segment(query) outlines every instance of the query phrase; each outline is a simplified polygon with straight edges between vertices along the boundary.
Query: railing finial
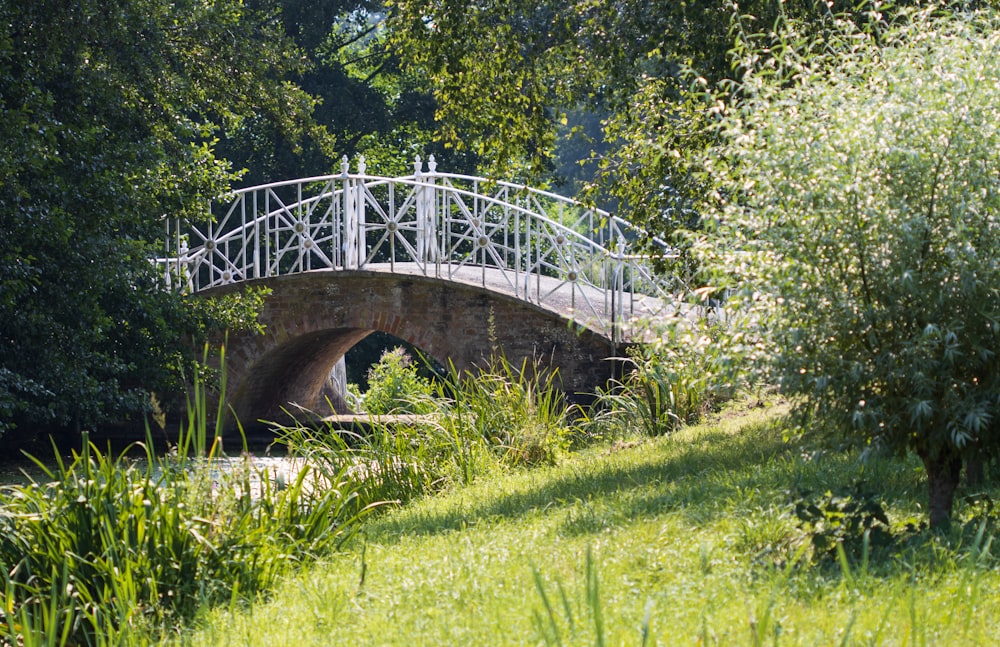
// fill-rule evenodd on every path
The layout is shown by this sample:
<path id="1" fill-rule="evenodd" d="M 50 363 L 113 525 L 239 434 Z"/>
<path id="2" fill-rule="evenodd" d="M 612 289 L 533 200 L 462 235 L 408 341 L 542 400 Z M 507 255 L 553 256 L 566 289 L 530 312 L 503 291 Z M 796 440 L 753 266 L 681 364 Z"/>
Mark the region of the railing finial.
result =
<path id="1" fill-rule="evenodd" d="M 344 155 L 341 160 L 341 175 L 345 177 L 349 175 L 349 160 L 347 155 Z"/>
<path id="2" fill-rule="evenodd" d="M 366 161 L 364 155 L 360 155 L 358 159 L 358 175 L 362 175 L 366 174 Z"/>
<path id="3" fill-rule="evenodd" d="M 414 169 L 414 175 L 418 177 L 422 174 L 422 161 L 419 153 L 415 158 L 413 165 Z"/>
<path id="4" fill-rule="evenodd" d="M 436 172 L 437 163 L 436 162 L 435 157 L 432 153 L 428 159 L 428 171 L 432 174 Z"/>

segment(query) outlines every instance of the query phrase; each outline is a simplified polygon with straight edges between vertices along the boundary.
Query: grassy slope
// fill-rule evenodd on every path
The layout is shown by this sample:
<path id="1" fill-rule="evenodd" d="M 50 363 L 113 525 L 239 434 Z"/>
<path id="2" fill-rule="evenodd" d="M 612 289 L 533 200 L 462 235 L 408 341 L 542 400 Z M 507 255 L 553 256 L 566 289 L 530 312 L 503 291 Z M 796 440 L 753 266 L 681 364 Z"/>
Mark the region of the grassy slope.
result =
<path id="1" fill-rule="evenodd" d="M 860 479 L 878 486 L 894 524 L 918 514 L 924 490 L 917 463 L 881 459 L 861 465 L 856 455 L 810 452 L 782 443 L 780 421 L 773 412 L 758 410 L 680 432 L 674 437 L 576 453 L 557 467 L 516 473 L 420 501 L 380 518 L 369 527 L 366 542 L 287 581 L 271 602 L 212 614 L 201 631 L 188 637 L 193 645 L 293 645 L 592 644 L 629 645 L 650 644 L 795 644 L 971 644 L 994 644 L 1000 637 L 1000 575 L 991 556 L 977 561 L 969 543 L 945 550 L 928 541 L 846 576 L 838 567 L 790 566 L 803 543 L 792 512 L 791 486 L 821 491 Z M 588 557 L 592 555 L 594 577 L 588 578 Z"/>

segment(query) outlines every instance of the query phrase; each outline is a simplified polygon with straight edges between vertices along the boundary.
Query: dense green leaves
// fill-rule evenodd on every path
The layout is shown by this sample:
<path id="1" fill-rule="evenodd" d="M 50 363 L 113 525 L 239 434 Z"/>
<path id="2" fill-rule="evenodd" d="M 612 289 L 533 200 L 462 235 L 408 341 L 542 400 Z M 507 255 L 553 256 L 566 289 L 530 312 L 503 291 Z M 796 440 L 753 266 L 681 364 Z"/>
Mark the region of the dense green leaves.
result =
<path id="1" fill-rule="evenodd" d="M 619 203 L 631 221 L 648 225 L 650 230 L 660 235 L 692 221 L 692 201 L 706 190 L 690 173 L 689 153 L 703 150 L 710 138 L 705 124 L 714 114 L 701 98 L 707 88 L 733 76 L 729 54 L 736 28 L 766 37 L 779 15 L 801 16 L 812 24 L 821 22 L 830 10 L 825 2 L 754 0 L 737 5 L 723 2 L 657 2 L 569 0 L 464 2 L 444 0 L 394 0 L 389 3 L 393 40 L 407 65 L 423 72 L 434 82 L 440 138 L 448 146 L 476 151 L 490 171 L 506 177 L 530 172 L 533 181 L 551 169 L 558 128 L 567 124 L 567 115 L 584 108 L 604 117 L 604 137 L 611 147 L 599 157 L 601 188 Z"/>
<path id="2" fill-rule="evenodd" d="M 430 401 L 433 391 L 433 386 L 429 380 L 418 373 L 419 367 L 401 346 L 384 352 L 378 362 L 370 367 L 368 373 L 368 388 L 360 405 L 366 413 L 376 416 L 391 414 L 427 414 L 433 410 L 433 405 Z"/>
<path id="3" fill-rule="evenodd" d="M 434 109 L 425 74 L 400 68 L 399 53 L 389 45 L 382 3 L 363 0 L 217 0 L 112 0 L 0 2 L 0 243 L 0 432 L 15 426 L 89 427 L 145 408 L 149 390 L 166 391 L 176 384 L 192 339 L 199 343 L 209 328 L 245 325 L 254 300 L 219 305 L 162 294 L 151 258 L 162 255 L 159 242 L 167 219 L 202 220 L 206 204 L 236 183 L 258 183 L 326 173 L 338 167 L 340 155 L 369 154 L 369 167 L 384 173 L 406 173 L 415 154 L 435 152 L 446 163 L 441 147 L 428 149 Z M 475 157 L 467 155 L 450 159 L 451 170 L 472 170 Z"/>
<path id="4" fill-rule="evenodd" d="M 237 176 L 213 153 L 214 134 L 250 115 L 265 115 L 288 133 L 309 117 L 309 100 L 300 90 L 279 80 L 283 71 L 295 69 L 299 61 L 269 15 L 235 2 L 138 0 L 84 1 L 41 0 L 29 3 L 0 2 L 0 261 L 0 432 L 18 422 L 34 425 L 96 424 L 144 408 L 148 389 L 166 388 L 174 378 L 165 368 L 179 368 L 183 335 L 197 333 L 212 317 L 160 290 L 156 271 L 149 259 L 156 256 L 165 217 L 201 218 L 208 199 L 224 191 Z"/>
<path id="5" fill-rule="evenodd" d="M 993 417 L 1000 395 L 996 350 L 1000 345 L 1000 201 L 996 183 L 1000 164 L 1000 48 L 995 15 L 936 19 L 928 13 L 913 13 L 895 27 L 876 33 L 852 21 L 840 20 L 820 40 L 790 26 L 782 35 L 787 48 L 775 56 L 775 64 L 751 68 L 742 87 L 743 100 L 730 107 L 720 132 L 726 144 L 716 150 L 711 169 L 722 188 L 711 205 L 712 232 L 700 240 L 703 261 L 721 271 L 718 279 L 738 293 L 741 311 L 761 337 L 773 376 L 787 394 L 800 397 L 801 410 L 821 414 L 840 430 L 897 450 L 914 450 L 923 458 L 931 479 L 931 525 L 946 523 L 951 501 L 934 501 L 938 478 L 953 489 L 958 457 L 994 454 L 1000 447 L 1000 429 Z"/>
<path id="6" fill-rule="evenodd" d="M 265 103 L 265 110 L 258 109 L 255 115 L 240 120 L 220 138 L 219 154 L 247 171 L 242 182 L 249 185 L 339 171 L 340 156 L 367 155 L 370 169 L 388 175 L 409 173 L 415 155 L 435 154 L 451 171 L 474 171 L 474 159 L 469 163 L 431 143 L 434 124 L 434 100 L 428 88 L 428 77 L 415 70 L 401 68 L 400 53 L 390 45 L 383 3 L 366 0 L 273 0 L 281 30 L 295 47 L 300 64 L 281 75 L 285 82 L 309 94 L 295 96 L 312 119 L 295 121 L 295 128 L 286 128 L 274 116 L 286 108 Z"/>

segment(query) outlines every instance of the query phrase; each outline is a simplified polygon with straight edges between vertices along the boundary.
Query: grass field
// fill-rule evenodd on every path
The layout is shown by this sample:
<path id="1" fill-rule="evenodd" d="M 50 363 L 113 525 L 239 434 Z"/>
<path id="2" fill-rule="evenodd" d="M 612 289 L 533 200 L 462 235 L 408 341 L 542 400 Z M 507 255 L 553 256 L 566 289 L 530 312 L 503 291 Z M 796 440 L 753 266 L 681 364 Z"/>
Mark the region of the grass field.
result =
<path id="1" fill-rule="evenodd" d="M 961 504 L 950 536 L 905 531 L 906 524 L 923 520 L 924 483 L 918 462 L 825 449 L 808 441 L 785 442 L 781 408 L 765 407 L 728 413 L 670 436 L 592 448 L 567 456 L 556 466 L 513 471 L 415 501 L 372 521 L 348 549 L 286 579 L 270 599 L 232 605 L 201 617 L 199 630 L 183 635 L 183 643 L 211 645 L 689 645 L 919 645 L 996 644 L 1000 638 L 1000 573 L 991 547 L 993 523 L 963 522 L 973 514 L 973 504 Z M 868 550 L 821 555 L 795 513 L 795 502 L 815 501 L 860 482 L 877 492 L 890 520 L 893 543 Z M 980 501 L 996 498 L 997 488 L 990 486 Z"/>

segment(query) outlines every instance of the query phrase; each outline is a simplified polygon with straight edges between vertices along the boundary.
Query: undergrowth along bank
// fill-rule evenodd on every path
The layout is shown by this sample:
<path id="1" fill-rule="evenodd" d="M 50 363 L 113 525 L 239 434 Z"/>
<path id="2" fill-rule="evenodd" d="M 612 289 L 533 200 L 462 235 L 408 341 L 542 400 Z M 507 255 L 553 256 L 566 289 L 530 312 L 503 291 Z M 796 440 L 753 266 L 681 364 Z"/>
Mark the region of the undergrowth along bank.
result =
<path id="1" fill-rule="evenodd" d="M 0 645 L 147 645 L 175 634 L 202 609 L 267 592 L 289 569 L 337 550 L 378 504 L 359 500 L 359 486 L 348 470 L 316 472 L 305 466 L 289 479 L 278 479 L 246 460 L 219 470 L 221 428 L 210 429 L 202 388 L 198 385 L 175 451 L 165 456 L 154 454 L 150 438 L 115 455 L 85 440 L 80 451 L 50 467 L 36 461 L 43 475 L 24 485 L 0 487 Z"/>
<path id="2" fill-rule="evenodd" d="M 405 392 L 383 387 L 382 381 L 391 385 L 416 382 L 417 365 L 399 360 L 398 352 L 385 353 L 380 369 L 370 375 L 372 390 L 379 394 L 377 409 L 368 416 L 366 433 L 342 431 L 330 423 L 323 425 L 274 425 L 279 440 L 289 451 L 306 459 L 315 471 L 334 474 L 347 470 L 356 477 L 360 500 L 404 503 L 418 496 L 439 492 L 458 485 L 467 485 L 485 476 L 517 468 L 556 463 L 574 441 L 584 434 L 578 415 L 558 387 L 558 373 L 533 362 L 512 363 L 501 353 L 494 354 L 483 366 L 465 372 L 450 364 L 438 380 Z M 397 413 L 411 414 L 402 419 L 391 417 Z"/>

